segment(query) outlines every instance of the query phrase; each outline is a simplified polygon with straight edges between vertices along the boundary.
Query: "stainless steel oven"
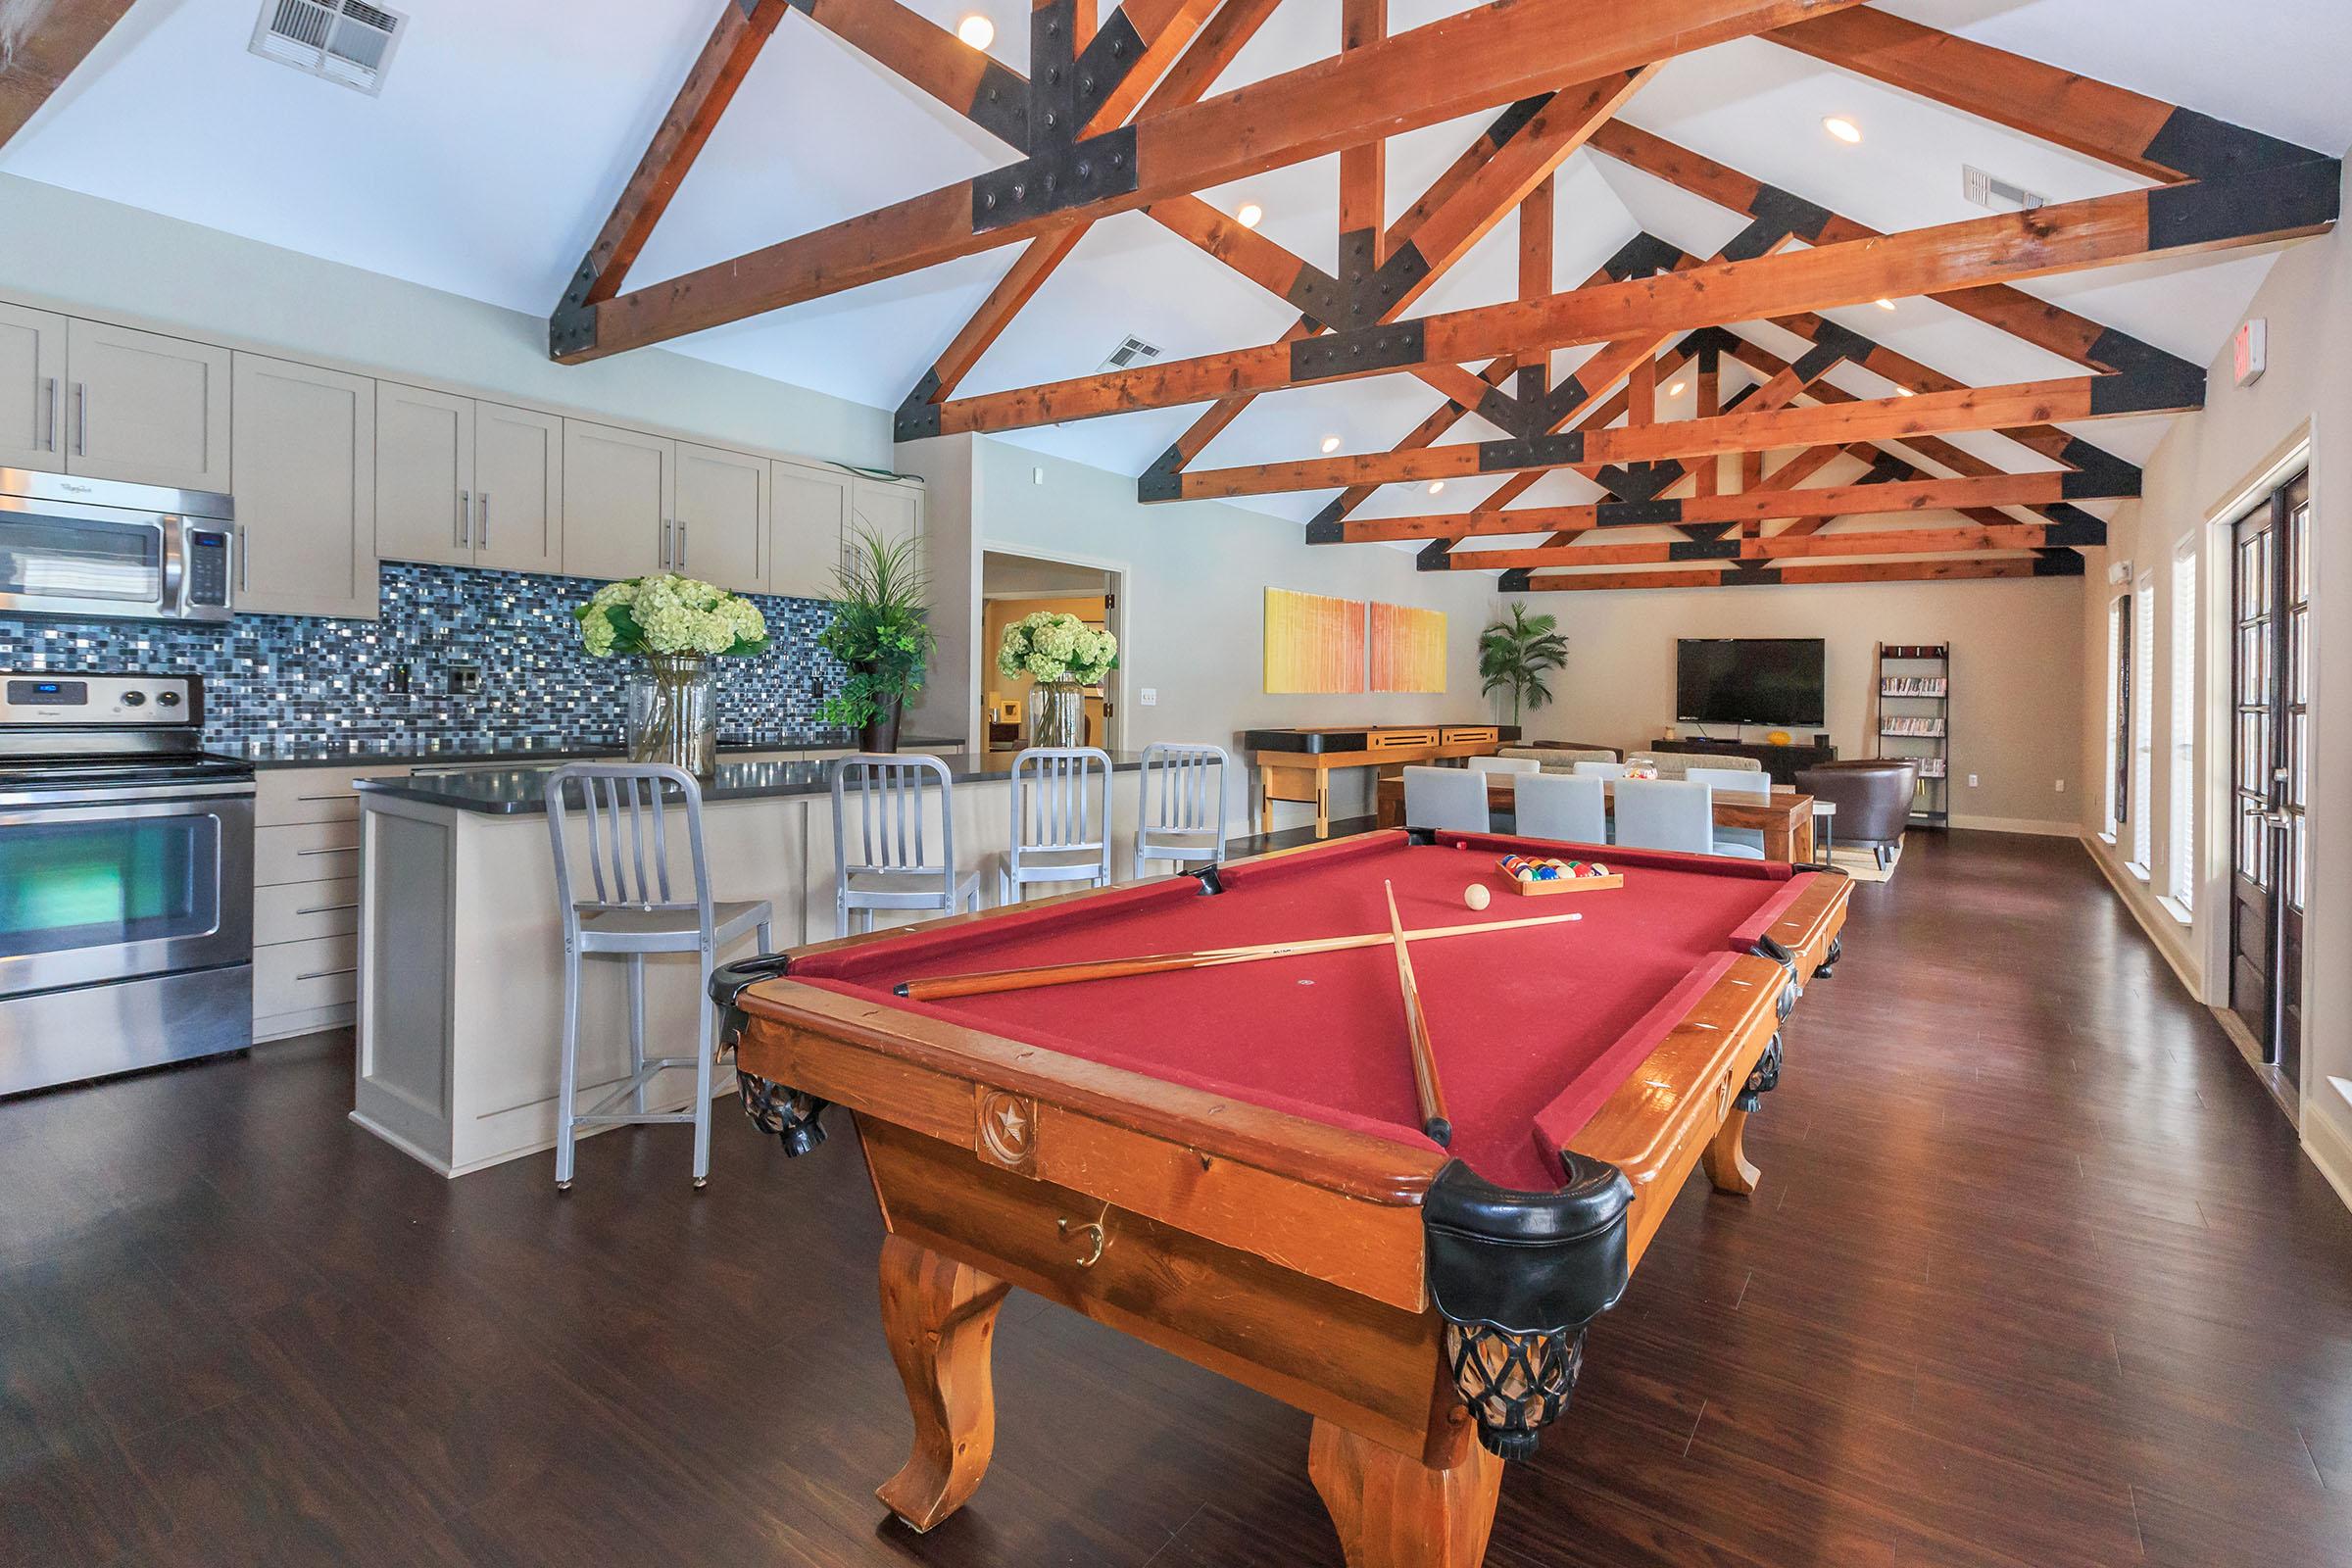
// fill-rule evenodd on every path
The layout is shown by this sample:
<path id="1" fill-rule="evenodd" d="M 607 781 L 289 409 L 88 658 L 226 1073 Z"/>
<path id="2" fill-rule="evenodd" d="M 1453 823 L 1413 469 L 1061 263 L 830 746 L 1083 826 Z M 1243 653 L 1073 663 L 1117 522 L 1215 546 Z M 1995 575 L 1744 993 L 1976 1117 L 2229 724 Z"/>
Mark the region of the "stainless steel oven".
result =
<path id="1" fill-rule="evenodd" d="M 162 618 L 223 622 L 233 615 L 234 556 L 240 543 L 230 497 L 0 467 L 0 612 L 91 617 Z"/>
<path id="2" fill-rule="evenodd" d="M 201 685 L 195 677 L 0 672 L 0 1095 L 242 1048 L 250 1043 L 253 885 L 253 778 L 248 764 L 201 752 Z"/>

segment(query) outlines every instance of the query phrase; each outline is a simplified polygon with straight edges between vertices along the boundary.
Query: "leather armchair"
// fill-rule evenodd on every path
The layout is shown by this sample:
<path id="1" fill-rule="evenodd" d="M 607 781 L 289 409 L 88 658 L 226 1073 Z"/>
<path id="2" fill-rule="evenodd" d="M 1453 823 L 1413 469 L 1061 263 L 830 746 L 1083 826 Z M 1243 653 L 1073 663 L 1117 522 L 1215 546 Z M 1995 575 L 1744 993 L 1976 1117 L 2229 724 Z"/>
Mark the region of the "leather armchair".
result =
<path id="1" fill-rule="evenodd" d="M 1917 782 L 1917 764 L 1907 760 L 1870 759 L 1824 762 L 1795 774 L 1795 790 L 1837 806 L 1833 832 L 1837 841 L 1872 847 L 1875 861 L 1884 868 L 1905 830 L 1912 810 Z"/>

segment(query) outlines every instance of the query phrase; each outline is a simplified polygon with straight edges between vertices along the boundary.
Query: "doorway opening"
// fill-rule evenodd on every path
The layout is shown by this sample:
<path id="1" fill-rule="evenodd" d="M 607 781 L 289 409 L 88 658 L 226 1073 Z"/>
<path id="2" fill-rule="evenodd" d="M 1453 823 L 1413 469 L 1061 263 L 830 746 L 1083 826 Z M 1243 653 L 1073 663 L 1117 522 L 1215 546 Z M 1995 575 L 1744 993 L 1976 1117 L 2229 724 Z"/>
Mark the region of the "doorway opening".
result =
<path id="1" fill-rule="evenodd" d="M 985 750 L 1010 755 L 1031 743 L 1030 694 L 1035 684 L 1026 674 L 1007 676 L 997 667 L 997 653 L 1005 626 L 1040 611 L 1066 613 L 1119 638 L 1122 668 L 1113 670 L 1101 686 L 1087 689 L 1087 745 L 1119 751 L 1122 726 L 1120 689 L 1127 647 L 1123 629 L 1124 572 L 1112 566 L 984 549 L 981 560 L 981 623 L 977 680 Z"/>

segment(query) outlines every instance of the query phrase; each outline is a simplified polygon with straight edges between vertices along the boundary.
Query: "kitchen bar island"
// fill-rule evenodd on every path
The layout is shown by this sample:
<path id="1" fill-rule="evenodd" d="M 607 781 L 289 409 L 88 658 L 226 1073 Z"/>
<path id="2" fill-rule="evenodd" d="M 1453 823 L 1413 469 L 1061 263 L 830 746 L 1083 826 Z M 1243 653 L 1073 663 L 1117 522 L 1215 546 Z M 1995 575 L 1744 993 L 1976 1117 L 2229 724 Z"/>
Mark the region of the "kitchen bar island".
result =
<path id="1" fill-rule="evenodd" d="M 564 965 L 545 797 L 548 766 L 361 779 L 358 1065 L 353 1120 L 451 1177 L 553 1148 Z M 723 762 L 704 788 L 706 851 L 716 900 L 769 900 L 779 948 L 836 936 L 830 766 L 822 761 Z M 580 1104 L 591 1104 L 628 1075 L 626 964 L 589 958 L 583 980 Z M 961 867 L 975 867 L 1008 845 L 1011 830 L 1008 768 L 1002 760 L 943 753 L 954 778 L 955 853 Z M 646 996 L 649 1052 L 690 1055 L 703 996 L 691 956 L 649 957 Z M 1124 875 L 1139 805 L 1139 758 L 1113 756 L 1113 874 Z M 657 1080 L 650 1107 L 680 1110 L 691 1099 L 692 1074 L 678 1069 Z M 683 811 L 670 812 L 670 860 L 680 875 L 690 864 Z M 585 879 L 585 850 L 574 835 L 574 876 Z M 749 940 L 719 955 L 722 960 L 750 956 Z"/>

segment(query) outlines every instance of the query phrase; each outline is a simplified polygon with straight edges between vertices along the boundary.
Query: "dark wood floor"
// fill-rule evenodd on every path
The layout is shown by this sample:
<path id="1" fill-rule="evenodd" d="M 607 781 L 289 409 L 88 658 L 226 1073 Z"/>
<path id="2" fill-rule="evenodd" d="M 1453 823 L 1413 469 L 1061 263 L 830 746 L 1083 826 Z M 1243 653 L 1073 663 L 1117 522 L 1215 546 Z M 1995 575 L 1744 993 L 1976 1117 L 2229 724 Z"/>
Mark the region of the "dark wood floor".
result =
<path id="1" fill-rule="evenodd" d="M 1001 1327 L 999 1457 L 975 1502 L 927 1539 L 883 1522 L 870 1489 L 899 1464 L 909 1428 L 875 1315 L 878 1223 L 846 1121 L 823 1152 L 794 1165 L 728 1114 L 710 1192 L 689 1194 L 684 1129 L 616 1132 L 584 1145 L 576 1192 L 558 1198 L 544 1157 L 446 1184 L 348 1124 L 348 1046 L 335 1040 L 0 1105 L 0 1563 L 27 1564 L 960 1565 L 1337 1568 L 1340 1553 L 1305 1476 L 1303 1417 L 1030 1298 L 1016 1297 Z M 1766 1183 L 1751 1203 L 1686 1191 L 1620 1308 L 1595 1327 L 1578 1404 L 1537 1460 L 1507 1478 L 1492 1564 L 1563 1565 L 2343 1564 L 2352 1561 L 2352 1218 L 2297 1152 L 2291 1132 L 2212 1022 L 2189 1003 L 2073 844 L 1966 834 L 1916 839 L 1894 883 L 1857 887 L 1844 965 L 1798 1008 L 1786 1080 L 1749 1135 Z"/>

